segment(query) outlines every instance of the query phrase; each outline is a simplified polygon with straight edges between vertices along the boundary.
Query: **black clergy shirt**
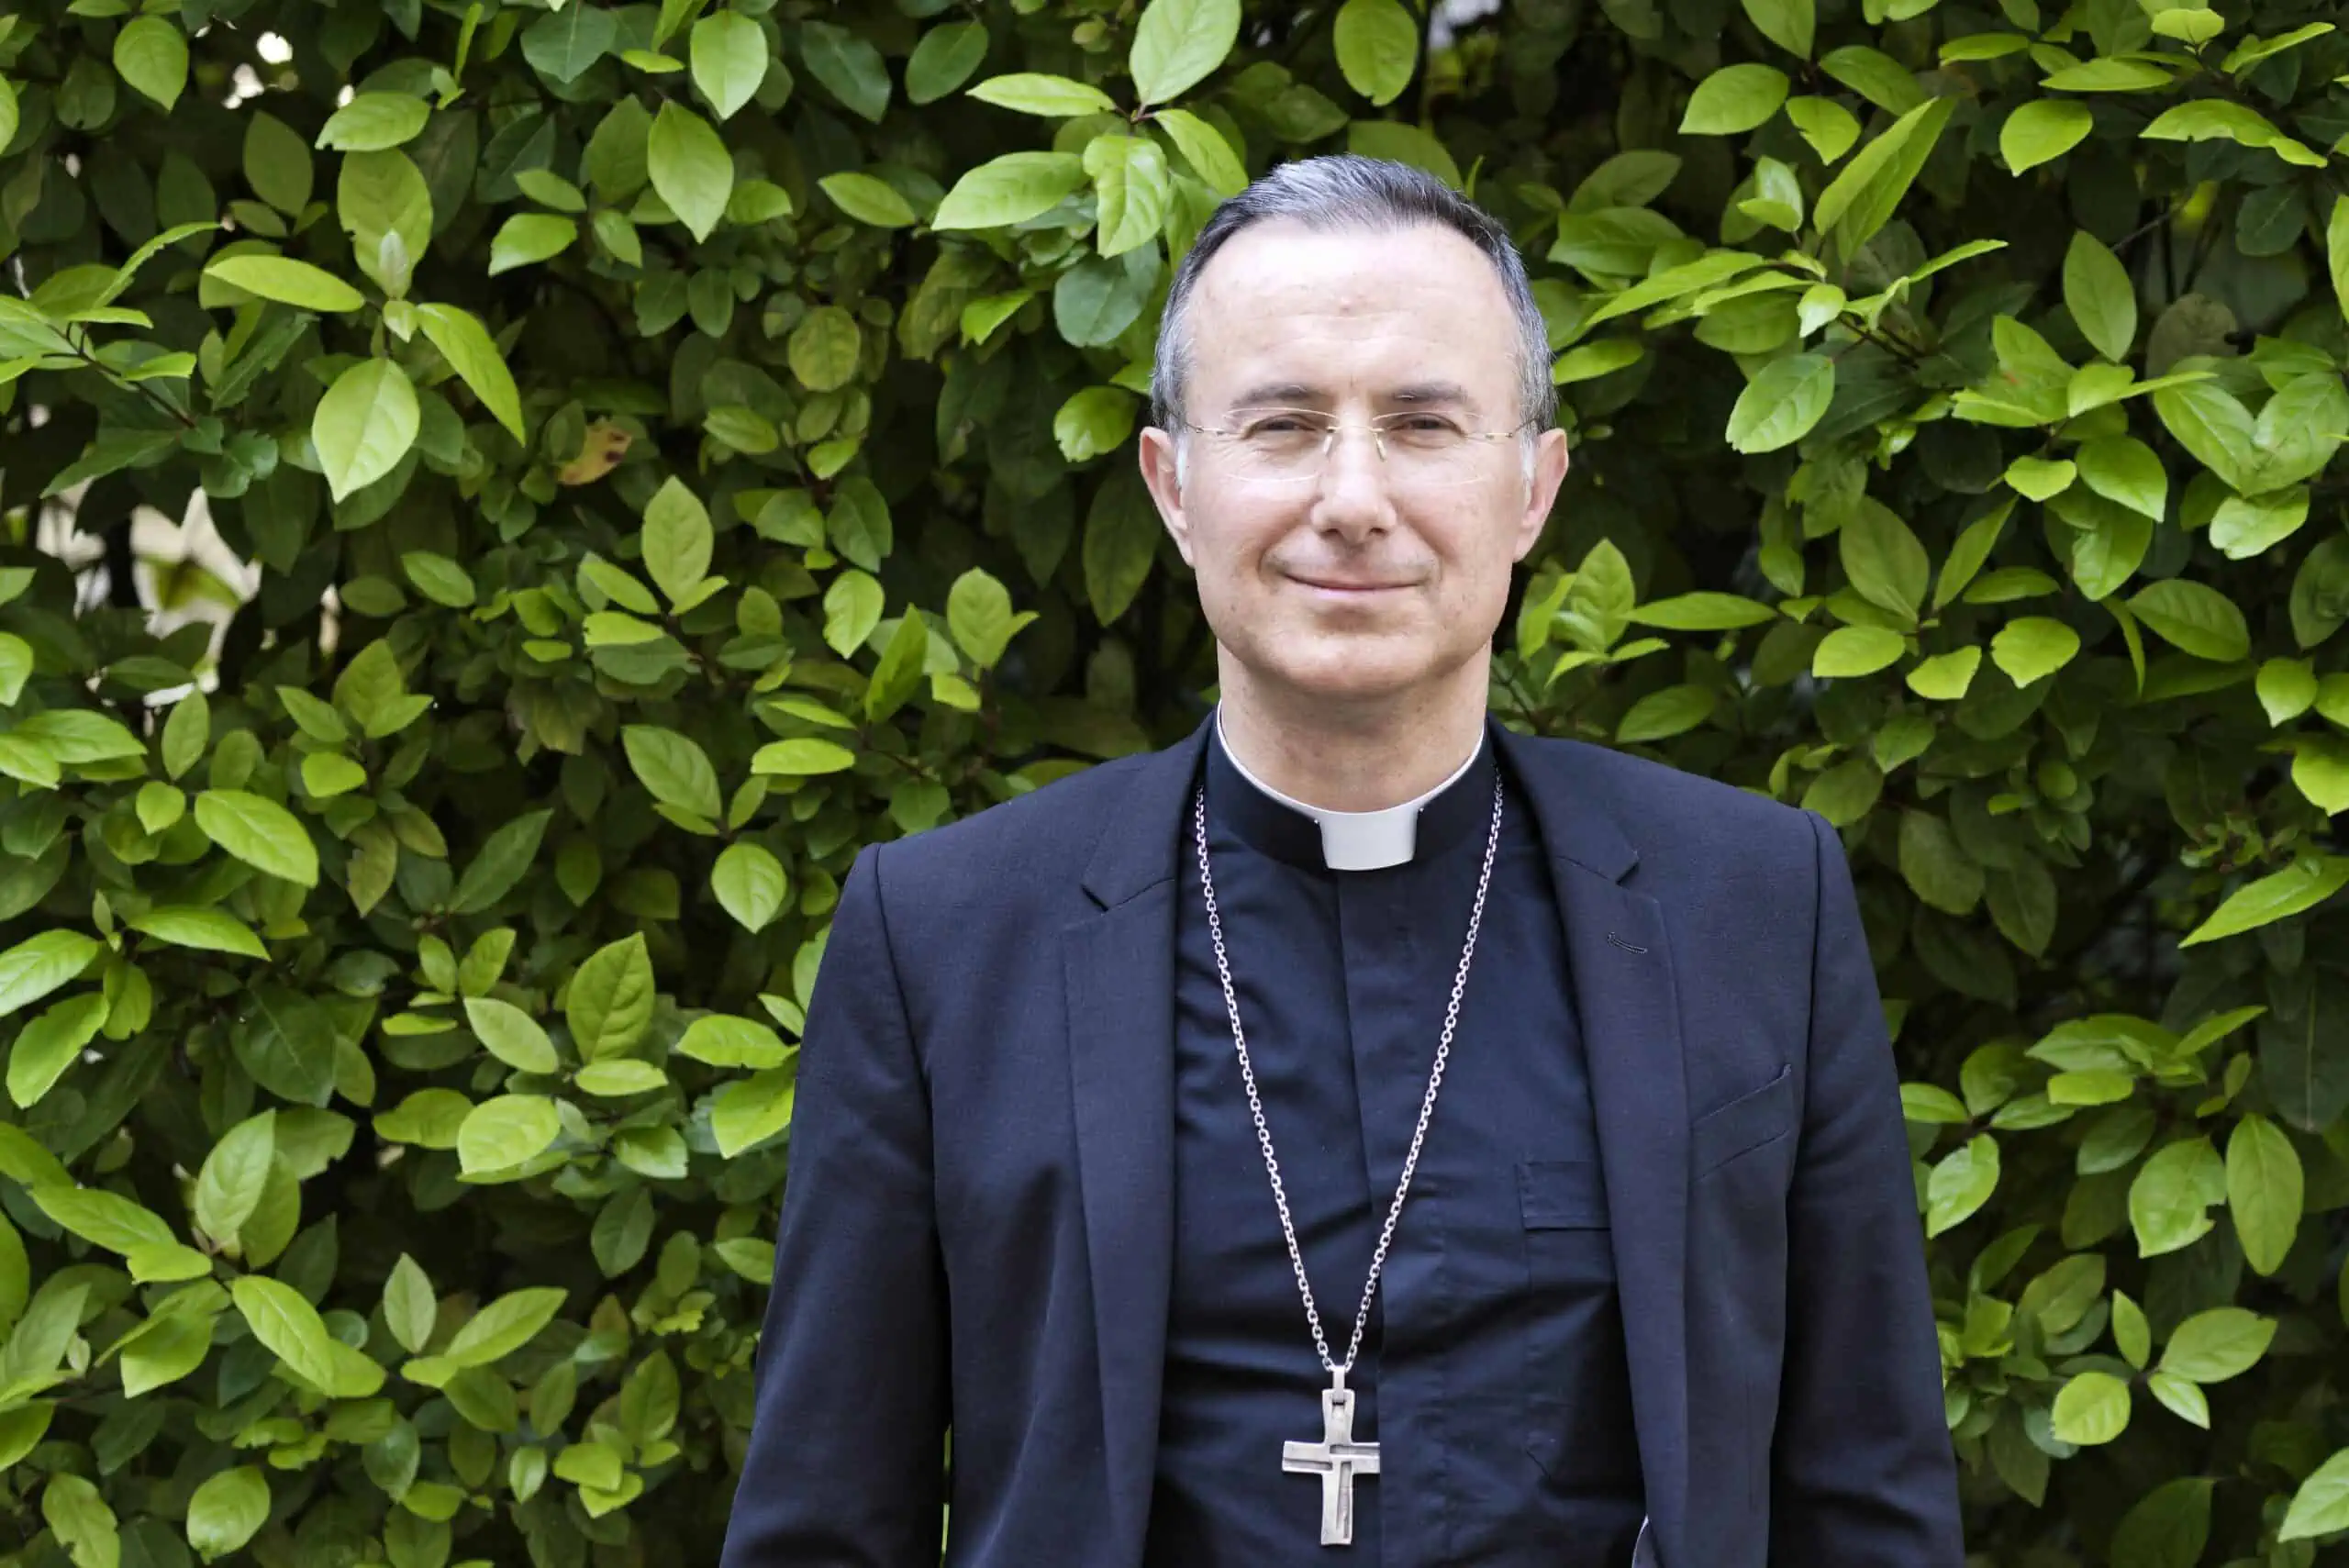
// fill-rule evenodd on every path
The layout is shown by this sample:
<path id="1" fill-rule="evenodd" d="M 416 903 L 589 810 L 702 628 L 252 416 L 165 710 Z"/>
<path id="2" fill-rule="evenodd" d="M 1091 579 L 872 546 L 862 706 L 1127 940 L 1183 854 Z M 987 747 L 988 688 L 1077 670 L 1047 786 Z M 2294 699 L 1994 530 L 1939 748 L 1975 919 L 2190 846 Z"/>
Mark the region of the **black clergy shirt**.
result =
<path id="1" fill-rule="evenodd" d="M 1642 1493 L 1589 1084 L 1572 1005 L 1558 911 L 1537 826 L 1512 787 L 1447 1073 L 1348 1386 L 1356 1392 L 1355 1439 L 1381 1443 L 1380 1473 L 1356 1480 L 1353 1544 L 1319 1545 L 1320 1480 L 1282 1470 L 1284 1442 L 1321 1440 L 1321 1370 L 1292 1271 L 1246 1098 L 1213 955 L 1187 815 L 1177 928 L 1174 1254 L 1157 1465 L 1145 1555 L 1148 1568 L 1623 1568 L 1642 1519 Z M 1499 763 L 1489 734 L 1471 767 L 1421 808 L 1412 860 L 1383 870 L 1330 871 L 1316 822 L 1249 783 L 1213 738 L 1205 761 L 1210 861 L 1241 1017 L 1305 1262 L 1333 1357 L 1342 1361 L 1378 1232 L 1396 1189 L 1423 1096 L 1475 899 Z"/>

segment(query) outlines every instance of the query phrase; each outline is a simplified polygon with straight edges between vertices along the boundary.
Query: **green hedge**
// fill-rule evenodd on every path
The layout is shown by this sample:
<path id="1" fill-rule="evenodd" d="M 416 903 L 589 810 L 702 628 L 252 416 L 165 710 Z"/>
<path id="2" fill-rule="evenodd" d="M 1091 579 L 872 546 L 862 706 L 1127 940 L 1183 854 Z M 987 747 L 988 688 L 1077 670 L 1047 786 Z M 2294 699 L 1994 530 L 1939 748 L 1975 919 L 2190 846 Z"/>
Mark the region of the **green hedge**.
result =
<path id="1" fill-rule="evenodd" d="M 861 844 L 923 828 L 1186 729 L 1213 670 L 1210 639 L 1132 463 L 1167 267 L 1219 196 L 1280 159 L 1345 147 L 1433 168 L 1502 215 L 1534 263 L 1577 456 L 1497 658 L 1494 702 L 1513 724 L 1618 742 L 1821 811 L 1845 831 L 1901 1052 L 1973 1543 L 1986 1564 L 2305 1565 L 2349 1518 L 2342 1211 L 2349 1198 L 2349 538 L 2343 529 L 2349 45 L 2318 4 L 2000 0 L 1523 0 L 1457 24 L 1385 0 L 1321 6 L 1221 0 L 521 5 L 495 0 L 30 0 L 0 20 L 0 1562 L 690 1564 L 712 1561 L 742 1442 L 803 1014 L 840 879 Z"/>

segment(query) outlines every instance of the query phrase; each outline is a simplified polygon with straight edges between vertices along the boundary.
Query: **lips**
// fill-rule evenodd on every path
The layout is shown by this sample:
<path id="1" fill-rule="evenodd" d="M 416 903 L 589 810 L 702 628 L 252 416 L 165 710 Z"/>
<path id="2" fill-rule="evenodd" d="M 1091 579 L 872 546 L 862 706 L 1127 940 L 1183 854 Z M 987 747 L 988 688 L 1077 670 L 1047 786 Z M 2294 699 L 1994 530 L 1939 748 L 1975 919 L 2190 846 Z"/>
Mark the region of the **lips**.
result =
<path id="1" fill-rule="evenodd" d="M 1399 590 L 1411 585 L 1406 583 L 1359 582 L 1296 576 L 1291 579 L 1305 587 L 1326 592 L 1364 594 Z"/>

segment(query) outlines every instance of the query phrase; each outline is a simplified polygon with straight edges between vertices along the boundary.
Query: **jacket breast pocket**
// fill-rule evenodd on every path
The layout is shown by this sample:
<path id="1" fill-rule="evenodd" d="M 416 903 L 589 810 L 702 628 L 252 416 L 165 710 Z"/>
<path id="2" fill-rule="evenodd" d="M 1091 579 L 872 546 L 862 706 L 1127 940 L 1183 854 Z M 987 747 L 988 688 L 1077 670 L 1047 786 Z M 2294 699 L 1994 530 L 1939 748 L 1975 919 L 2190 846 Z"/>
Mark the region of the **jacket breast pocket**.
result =
<path id="1" fill-rule="evenodd" d="M 1702 1116 L 1690 1126 L 1691 1180 L 1699 1180 L 1742 1156 L 1784 1139 L 1794 1130 L 1795 1108 L 1794 1084 L 1789 1068 L 1783 1064 L 1771 1081 Z"/>

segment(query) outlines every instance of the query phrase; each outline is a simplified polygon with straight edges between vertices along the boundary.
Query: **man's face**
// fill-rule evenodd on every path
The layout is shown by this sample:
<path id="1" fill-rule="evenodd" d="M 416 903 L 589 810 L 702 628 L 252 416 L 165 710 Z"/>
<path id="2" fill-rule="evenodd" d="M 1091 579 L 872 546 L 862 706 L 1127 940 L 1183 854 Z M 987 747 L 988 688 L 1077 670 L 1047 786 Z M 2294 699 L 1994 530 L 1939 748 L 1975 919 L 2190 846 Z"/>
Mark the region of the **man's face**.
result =
<path id="1" fill-rule="evenodd" d="M 1383 462 L 1364 427 L 1375 416 L 1424 409 L 1470 431 L 1507 431 L 1520 423 L 1517 324 L 1492 264 L 1464 238 L 1445 228 L 1319 233 L 1279 219 L 1241 231 L 1205 267 L 1191 300 L 1187 418 L 1197 426 L 1235 428 L 1241 411 L 1275 406 L 1333 414 L 1342 426 L 1318 476 L 1269 480 L 1228 439 L 1194 433 L 1179 487 L 1171 433 L 1146 430 L 1141 464 L 1165 523 L 1197 577 L 1203 610 L 1225 654 L 1256 685 L 1323 700 L 1381 701 L 1434 687 L 1486 654 L 1505 606 L 1510 569 L 1536 542 L 1567 466 L 1564 432 L 1542 432 L 1529 484 L 1520 439 L 1468 442 L 1443 465 L 1408 457 L 1394 438 Z"/>

